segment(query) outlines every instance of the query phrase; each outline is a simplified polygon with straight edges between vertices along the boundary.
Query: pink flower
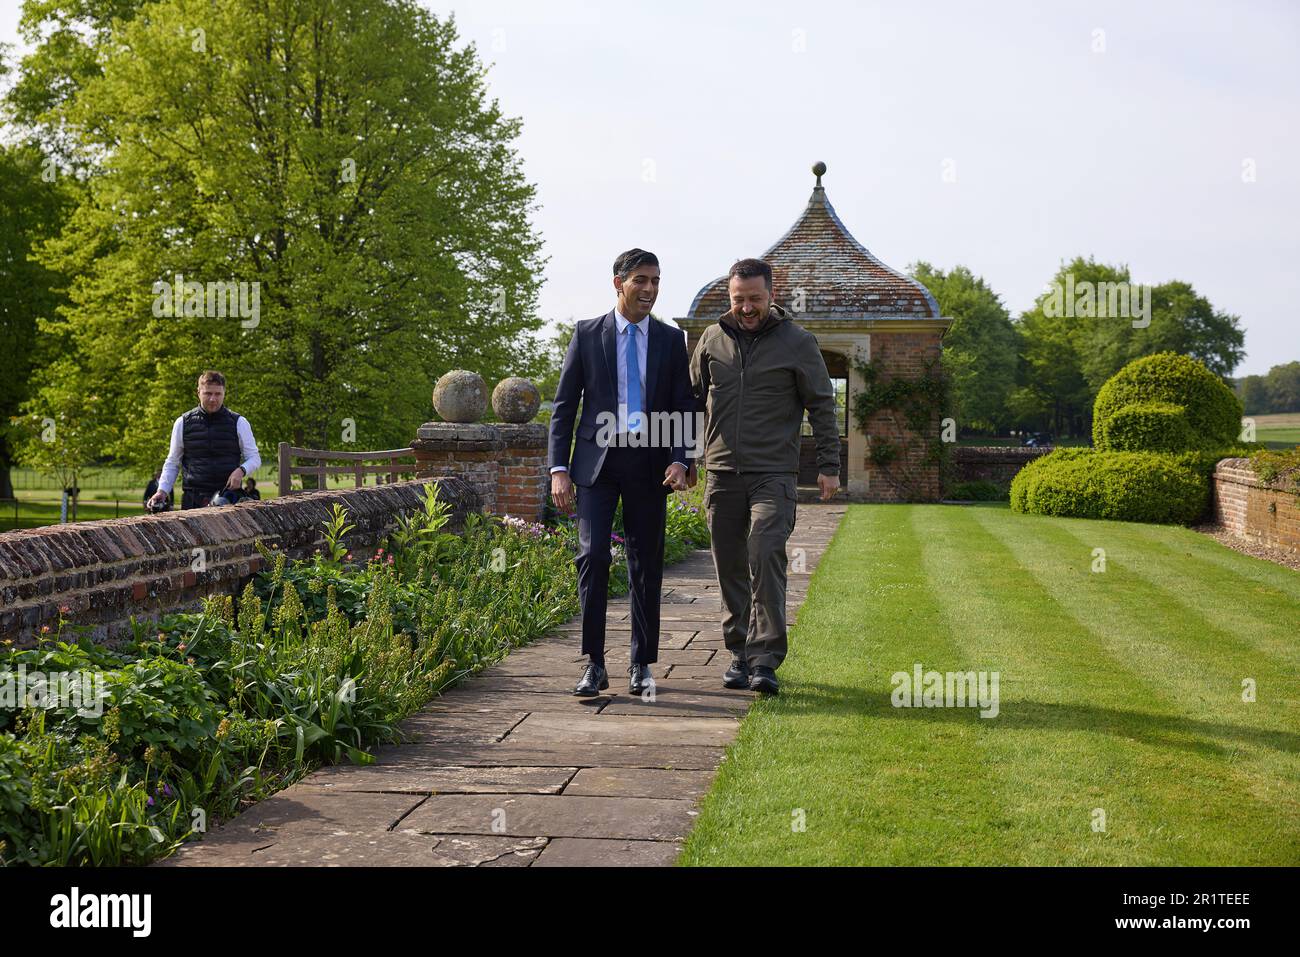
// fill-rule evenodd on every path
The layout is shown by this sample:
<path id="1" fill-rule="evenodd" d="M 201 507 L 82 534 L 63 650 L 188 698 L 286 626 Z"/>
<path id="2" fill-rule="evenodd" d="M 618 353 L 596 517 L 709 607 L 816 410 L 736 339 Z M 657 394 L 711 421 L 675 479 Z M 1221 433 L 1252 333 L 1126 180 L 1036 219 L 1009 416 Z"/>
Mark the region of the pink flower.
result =
<path id="1" fill-rule="evenodd" d="M 389 555 L 387 559 L 387 564 L 392 565 L 394 562 L 393 556 Z"/>
<path id="2" fill-rule="evenodd" d="M 51 630 L 49 625 L 43 625 L 41 628 L 41 634 L 48 634 Z"/>
<path id="3" fill-rule="evenodd" d="M 69 607 L 67 604 L 60 606 L 60 614 L 65 616 L 71 613 L 70 605 Z"/>

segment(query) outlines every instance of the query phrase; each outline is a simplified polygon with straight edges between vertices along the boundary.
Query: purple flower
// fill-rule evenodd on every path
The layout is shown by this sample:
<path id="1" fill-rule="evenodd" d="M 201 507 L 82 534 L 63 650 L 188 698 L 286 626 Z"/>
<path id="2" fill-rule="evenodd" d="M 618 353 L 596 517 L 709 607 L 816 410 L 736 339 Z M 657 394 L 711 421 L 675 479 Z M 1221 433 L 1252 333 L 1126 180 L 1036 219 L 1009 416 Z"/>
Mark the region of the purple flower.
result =
<path id="1" fill-rule="evenodd" d="M 152 796 L 149 796 L 147 802 L 148 806 L 152 807 L 153 805 L 154 807 L 154 800 Z"/>

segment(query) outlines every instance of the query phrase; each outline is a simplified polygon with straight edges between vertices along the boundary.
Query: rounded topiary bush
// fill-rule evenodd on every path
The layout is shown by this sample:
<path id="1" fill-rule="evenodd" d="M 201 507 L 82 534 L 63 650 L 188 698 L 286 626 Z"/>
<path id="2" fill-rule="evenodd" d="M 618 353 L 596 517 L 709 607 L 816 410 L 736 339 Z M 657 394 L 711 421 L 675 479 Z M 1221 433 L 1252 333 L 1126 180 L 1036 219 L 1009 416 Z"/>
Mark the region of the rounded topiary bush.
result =
<path id="1" fill-rule="evenodd" d="M 1154 403 L 1164 403 L 1182 408 L 1192 445 L 1183 447 L 1211 449 L 1229 445 L 1236 441 L 1241 428 L 1242 406 L 1232 390 L 1202 363 L 1187 356 L 1166 352 L 1137 359 L 1125 366 L 1103 385 L 1094 404 L 1093 425 L 1093 441 L 1097 450 L 1110 449 L 1108 442 L 1114 417 L 1129 406 Z M 1147 425 L 1137 425 L 1137 415 L 1130 413 L 1130 424 L 1119 433 L 1129 438 Z M 1161 426 L 1152 426 L 1156 434 L 1168 438 L 1177 427 L 1168 422 Z M 1146 424 L 1154 417 L 1146 414 Z"/>
<path id="2" fill-rule="evenodd" d="M 1061 449 L 1027 465 L 1013 480 L 1010 496 L 1012 511 L 1036 514 L 1157 523 L 1191 524 L 1199 519 L 1209 506 L 1210 484 L 1206 476 L 1184 457 L 1158 453 Z"/>
<path id="3" fill-rule="evenodd" d="M 1184 407 L 1166 402 L 1152 401 L 1134 403 L 1121 407 L 1103 423 L 1096 446 L 1101 449 L 1121 451 L 1155 451 L 1180 452 L 1200 447 L 1200 442 L 1189 424 Z"/>
<path id="4" fill-rule="evenodd" d="M 1062 447 L 1031 461 L 1019 470 L 1013 478 L 1009 494 L 1009 498 L 1012 510 L 1019 512 L 1032 512 L 1029 502 L 1037 482 L 1044 471 L 1050 471 L 1056 464 L 1073 460 L 1091 453 L 1090 449 L 1082 447 Z"/>

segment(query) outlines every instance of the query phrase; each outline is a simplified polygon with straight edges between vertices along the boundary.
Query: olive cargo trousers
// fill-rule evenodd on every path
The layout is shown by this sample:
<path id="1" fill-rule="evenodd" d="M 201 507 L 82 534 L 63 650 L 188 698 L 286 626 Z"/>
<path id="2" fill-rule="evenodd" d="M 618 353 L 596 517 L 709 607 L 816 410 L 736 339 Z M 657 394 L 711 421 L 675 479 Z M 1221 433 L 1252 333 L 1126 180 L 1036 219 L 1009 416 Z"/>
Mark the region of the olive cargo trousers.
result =
<path id="1" fill-rule="evenodd" d="M 724 639 L 727 650 L 747 661 L 750 668 L 762 666 L 777 669 L 787 653 L 786 602 L 787 568 L 786 543 L 795 526 L 797 490 L 795 473 L 741 473 L 726 471 L 708 471 L 705 505 L 721 599 Z"/>

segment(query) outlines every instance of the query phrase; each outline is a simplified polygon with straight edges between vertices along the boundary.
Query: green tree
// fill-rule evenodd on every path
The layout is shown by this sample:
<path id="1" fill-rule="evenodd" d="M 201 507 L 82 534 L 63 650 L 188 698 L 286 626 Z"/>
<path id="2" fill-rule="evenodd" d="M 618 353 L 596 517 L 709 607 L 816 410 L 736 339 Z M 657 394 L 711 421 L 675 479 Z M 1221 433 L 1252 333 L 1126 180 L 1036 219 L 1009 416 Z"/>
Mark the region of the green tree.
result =
<path id="1" fill-rule="evenodd" d="M 44 263 L 71 276 L 70 303 L 44 331 L 71 341 L 77 379 L 100 395 L 122 428 L 104 451 L 144 472 L 158 466 L 174 416 L 193 404 L 194 377 L 206 367 L 227 373 L 229 405 L 249 418 L 268 451 L 277 440 L 327 448 L 340 447 L 347 418 L 361 448 L 406 445 L 417 423 L 431 417 L 431 384 L 446 370 L 468 367 L 493 381 L 533 362 L 527 332 L 541 325 L 533 313 L 543 258 L 530 221 L 534 190 L 524 179 L 513 144 L 521 127 L 488 99 L 477 54 L 460 44 L 453 20 L 439 20 L 407 0 L 227 0 L 164 0 L 114 29 L 99 51 L 100 70 L 80 73 L 78 89 L 53 110 L 99 169 L 61 236 L 45 246 Z M 238 317 L 211 316 L 219 304 L 233 311 L 236 286 L 244 292 Z M 54 369 L 39 378 L 42 387 L 56 381 Z"/>
<path id="2" fill-rule="evenodd" d="M 1300 412 L 1300 360 L 1272 367 L 1265 376 L 1269 405 L 1267 411 L 1277 413 Z"/>
<path id="3" fill-rule="evenodd" d="M 558 323 L 544 340 L 538 355 L 538 359 L 535 369 L 535 381 L 544 402 L 554 401 L 565 356 L 576 327 L 576 321 L 571 318 L 566 322 Z"/>
<path id="4" fill-rule="evenodd" d="M 1195 358 L 1221 377 L 1227 377 L 1244 356 L 1244 332 L 1240 329 L 1238 317 L 1216 311 L 1206 298 L 1196 293 L 1191 284 L 1175 280 L 1150 287 L 1150 325 L 1134 325 L 1134 320 L 1096 317 L 1081 324 L 1084 369 L 1091 386 L 1096 390 L 1113 374 L 1134 359 L 1164 351 L 1172 351 Z M 1091 269 L 1080 270 L 1084 276 L 1102 271 L 1093 264 Z M 1125 282 L 1129 282 L 1126 268 L 1122 273 Z M 1135 321 L 1145 323 L 1147 316 Z"/>
<path id="5" fill-rule="evenodd" d="M 942 315 L 955 320 L 944 337 L 943 362 L 952 378 L 955 412 L 960 427 L 984 431 L 996 431 L 1010 426 L 1011 419 L 1007 409 L 1007 397 L 1016 384 L 1017 360 L 1017 335 L 1009 314 L 998 295 L 979 277 L 974 276 L 966 266 L 958 266 L 946 273 L 921 260 L 908 268 L 911 275 L 927 287 L 937 300 Z"/>
<path id="6" fill-rule="evenodd" d="M 1018 386 L 1008 395 L 1008 407 L 1016 426 L 1036 431 L 1047 430 L 1058 436 L 1087 434 L 1090 424 L 1090 410 L 1093 398 L 1082 370 L 1077 346 L 1066 320 L 1045 315 L 1040 300 L 1035 308 L 1021 316 L 1016 325 L 1019 338 Z"/>
<path id="7" fill-rule="evenodd" d="M 77 386 L 71 369 L 65 368 L 30 400 L 27 413 L 14 419 L 15 432 L 19 435 L 18 460 L 29 467 L 54 475 L 71 499 L 71 519 L 75 522 L 80 479 L 90 469 L 100 450 L 114 431 L 100 396 L 84 391 Z M 56 366 L 69 364 L 69 359 L 56 360 Z"/>
<path id="8" fill-rule="evenodd" d="M 1078 257 L 1061 265 L 1045 291 L 1016 324 L 1020 337 L 1021 364 L 1017 387 L 1008 404 L 1024 425 L 1048 418 L 1054 431 L 1078 435 L 1089 435 L 1092 404 L 1098 390 L 1114 374 L 1134 359 L 1168 350 L 1193 357 L 1224 378 L 1242 359 L 1244 338 L 1238 317 L 1218 311 L 1187 282 L 1173 281 L 1149 287 L 1133 285 L 1128 267 L 1103 264 L 1091 258 Z M 1124 286 L 1123 295 L 1112 298 L 1108 291 Z"/>
<path id="9" fill-rule="evenodd" d="M 31 50 L 23 57 L 16 81 L 6 95 L 7 111 L 14 122 L 27 130 L 46 155 L 57 158 L 62 166 L 69 167 L 78 151 L 74 133 L 60 122 L 62 109 L 87 81 L 101 75 L 98 51 L 108 46 L 114 22 L 122 24 L 134 18 L 148 0 L 24 0 L 17 30 Z"/>
<path id="10" fill-rule="evenodd" d="M 1243 404 L 1244 414 L 1249 415 L 1267 414 L 1272 411 L 1272 398 L 1270 394 L 1266 377 L 1258 375 L 1244 377 L 1235 383 L 1235 390 Z"/>
<path id="11" fill-rule="evenodd" d="M 30 259 L 34 247 L 59 230 L 69 207 L 69 196 L 55 170 L 32 144 L 6 145 L 0 144 L 0 291 L 0 383 L 0 498 L 13 498 L 10 469 L 14 461 L 14 436 L 9 433 L 9 423 L 29 395 L 28 384 L 37 354 L 37 319 L 51 316 L 60 299 L 61 276 Z"/>

